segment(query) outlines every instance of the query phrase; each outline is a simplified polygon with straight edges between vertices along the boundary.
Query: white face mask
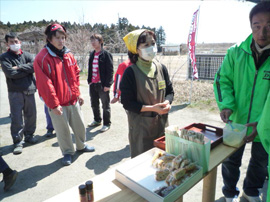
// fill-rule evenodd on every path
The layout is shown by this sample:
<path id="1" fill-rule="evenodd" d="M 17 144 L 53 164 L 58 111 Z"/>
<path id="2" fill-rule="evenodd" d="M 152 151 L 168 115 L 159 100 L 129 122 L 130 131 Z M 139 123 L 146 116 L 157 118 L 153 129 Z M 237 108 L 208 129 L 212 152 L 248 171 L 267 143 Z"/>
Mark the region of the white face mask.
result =
<path id="1" fill-rule="evenodd" d="M 18 52 L 21 48 L 21 44 L 12 44 L 11 46 L 10 44 L 10 49 L 15 52 Z"/>
<path id="2" fill-rule="evenodd" d="M 141 51 L 142 56 L 141 54 L 141 56 L 144 60 L 148 61 L 152 61 L 154 57 L 155 57 L 157 53 L 157 49 L 156 44 L 155 46 L 151 46 L 146 48 L 140 49 Z"/>

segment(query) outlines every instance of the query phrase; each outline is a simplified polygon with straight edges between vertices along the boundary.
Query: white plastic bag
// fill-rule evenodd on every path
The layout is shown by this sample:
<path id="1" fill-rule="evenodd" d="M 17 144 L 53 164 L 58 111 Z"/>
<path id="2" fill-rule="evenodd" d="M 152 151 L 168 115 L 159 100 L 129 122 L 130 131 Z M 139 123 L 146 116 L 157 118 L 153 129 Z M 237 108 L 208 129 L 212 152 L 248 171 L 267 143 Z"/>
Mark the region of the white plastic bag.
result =
<path id="1" fill-rule="evenodd" d="M 245 125 L 235 123 L 231 123 L 231 126 L 230 124 L 226 124 L 226 125 L 223 129 L 223 143 L 226 145 L 234 147 L 239 147 L 242 143 L 245 136 L 246 136 L 247 128 Z"/>

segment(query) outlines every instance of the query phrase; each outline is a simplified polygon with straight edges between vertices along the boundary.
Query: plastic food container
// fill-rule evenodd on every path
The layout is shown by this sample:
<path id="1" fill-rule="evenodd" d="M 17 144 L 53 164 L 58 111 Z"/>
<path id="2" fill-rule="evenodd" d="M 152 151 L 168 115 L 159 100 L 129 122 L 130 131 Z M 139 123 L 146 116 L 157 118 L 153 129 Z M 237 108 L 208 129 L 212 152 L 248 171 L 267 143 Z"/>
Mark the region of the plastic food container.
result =
<path id="1" fill-rule="evenodd" d="M 215 148 L 218 145 L 223 142 L 222 141 L 223 129 L 218 127 L 201 123 L 193 123 L 185 127 L 182 128 L 189 130 L 190 130 L 204 134 L 204 136 L 211 140 L 211 149 Z M 154 141 L 154 146 L 159 148 L 163 150 L 165 150 L 165 144 L 166 144 L 165 140 L 165 136 L 163 136 L 155 140 Z M 165 132 L 167 134 L 168 134 L 166 130 Z M 174 125 L 173 127 L 175 127 Z"/>
<path id="2" fill-rule="evenodd" d="M 245 125 L 235 123 L 231 123 L 231 126 L 230 124 L 226 124 L 226 125 L 223 129 L 223 143 L 229 146 L 235 147 L 239 147 L 243 142 L 244 137 L 246 136 L 247 128 Z"/>

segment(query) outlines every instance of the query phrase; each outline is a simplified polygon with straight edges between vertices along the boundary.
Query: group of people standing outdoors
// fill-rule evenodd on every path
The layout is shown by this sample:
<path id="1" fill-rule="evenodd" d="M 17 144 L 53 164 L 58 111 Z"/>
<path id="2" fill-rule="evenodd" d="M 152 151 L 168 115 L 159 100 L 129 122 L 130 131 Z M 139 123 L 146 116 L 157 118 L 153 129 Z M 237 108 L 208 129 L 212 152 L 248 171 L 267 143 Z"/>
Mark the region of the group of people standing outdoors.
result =
<path id="1" fill-rule="evenodd" d="M 76 152 L 94 152 L 95 148 L 86 144 L 86 131 L 81 110 L 84 100 L 80 92 L 80 69 L 72 53 L 65 45 L 67 34 L 65 27 L 57 23 L 52 23 L 45 28 L 46 44 L 42 50 L 34 57 L 29 53 L 21 51 L 21 43 L 16 35 L 12 33 L 5 35 L 8 51 L 0 56 L 2 70 L 6 74 L 11 116 L 11 131 L 14 147 L 13 154 L 22 154 L 23 144 L 27 143 L 34 144 L 39 142 L 34 135 L 36 127 L 36 112 L 35 93 L 38 89 L 39 97 L 44 103 L 48 130 L 45 136 L 51 136 L 53 131 L 55 130 L 58 143 L 63 155 L 62 164 L 66 166 L 70 165 L 75 151 L 70 130 L 71 128 L 75 138 Z M 153 147 L 153 140 L 164 134 L 164 129 L 167 124 L 168 114 L 174 93 L 166 67 L 154 59 L 157 52 L 155 43 L 156 39 L 154 32 L 144 29 L 130 32 L 124 39 L 129 51 L 129 60 L 122 63 L 115 75 L 114 98 L 110 101 L 110 89 L 113 83 L 113 58 L 110 52 L 103 49 L 103 37 L 99 34 L 91 35 L 90 42 L 94 50 L 89 55 L 88 79 L 90 99 L 93 115 L 93 120 L 87 127 L 103 125 L 100 131 L 105 132 L 111 128 L 111 111 L 110 104 L 119 101 L 121 96 L 121 100 L 128 115 L 129 125 L 129 136 L 132 158 Z M 4 167 L 0 170 L 4 174 L 5 190 L 9 189 L 15 181 L 18 174 L 16 170 L 11 170 L 2 158 Z M 131 65 L 130 69 L 125 76 L 125 69 Z M 103 114 L 101 116 L 100 101 L 102 105 Z M 10 172 L 6 173 L 7 167 Z M 121 79 L 123 84 L 119 85 Z"/>
<path id="2" fill-rule="evenodd" d="M 62 161 L 63 165 L 70 165 L 75 151 L 69 128 L 72 128 L 75 137 L 76 151 L 81 152 L 93 152 L 95 148 L 85 143 L 85 127 L 81 110 L 84 100 L 80 92 L 80 70 L 73 55 L 65 45 L 67 35 L 65 27 L 57 23 L 52 23 L 45 29 L 46 45 L 35 58 L 20 49 L 20 42 L 16 36 L 10 34 L 5 37 L 9 50 L 0 57 L 2 69 L 6 75 L 11 114 L 11 133 L 14 145 L 14 153 L 19 153 L 25 141 L 34 145 L 37 141 L 34 135 L 36 127 L 36 111 L 34 95 L 37 87 L 40 98 L 44 101 L 51 119 L 63 157 Z M 88 126 L 93 127 L 103 124 L 101 131 L 105 132 L 111 128 L 111 112 L 110 103 L 121 101 L 128 117 L 130 151 L 132 158 L 148 150 L 153 147 L 153 141 L 164 134 L 164 130 L 168 123 L 168 116 L 174 96 L 174 90 L 166 67 L 154 58 L 157 52 L 155 32 L 144 29 L 139 29 L 128 33 L 123 39 L 127 47 L 129 60 L 120 65 L 113 80 L 113 58 L 109 52 L 103 49 L 103 37 L 99 34 L 94 34 L 89 38 L 94 51 L 90 52 L 87 83 L 89 84 L 89 91 L 94 119 Z M 260 202 L 259 191 L 263 186 L 267 173 L 270 133 L 269 113 L 270 97 L 270 2 L 261 2 L 252 8 L 249 18 L 252 34 L 243 42 L 232 47 L 228 50 L 224 60 L 216 75 L 214 83 L 214 90 L 222 121 L 226 123 L 230 121 L 248 125 L 248 130 L 245 143 L 252 142 L 251 156 L 243 186 L 243 196 L 250 202 Z M 224 185 L 222 189 L 226 202 L 238 202 L 240 192 L 236 185 L 239 179 L 241 162 L 246 143 L 222 163 L 222 173 Z M 18 173 L 10 169 L 0 157 L 0 171 L 4 173 L 5 190 L 9 189 L 14 182 Z M 110 102 L 110 88 L 114 81 L 113 98 Z M 102 104 L 103 114 L 101 117 L 100 106 L 100 100 Z M 270 191 L 266 201 L 270 201 Z"/>

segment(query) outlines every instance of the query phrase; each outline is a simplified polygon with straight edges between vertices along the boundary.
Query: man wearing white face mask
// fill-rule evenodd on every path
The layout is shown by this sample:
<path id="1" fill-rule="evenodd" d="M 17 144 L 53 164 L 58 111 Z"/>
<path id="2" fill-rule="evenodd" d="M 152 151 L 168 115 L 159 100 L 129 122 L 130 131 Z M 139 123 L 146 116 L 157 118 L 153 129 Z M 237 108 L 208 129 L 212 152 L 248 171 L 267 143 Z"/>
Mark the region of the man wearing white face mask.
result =
<path id="1" fill-rule="evenodd" d="M 167 68 L 154 58 L 157 52 L 156 43 L 156 38 L 155 33 L 149 30 L 142 29 L 140 30 L 135 30 L 126 35 L 123 39 L 124 40 L 128 50 L 128 55 L 132 65 L 125 70 L 120 86 L 121 94 L 121 102 L 126 110 L 128 116 L 129 132 L 129 139 L 131 154 L 132 158 L 152 148 L 154 140 L 164 135 L 165 126 L 167 125 L 168 115 L 174 95 L 173 87 L 168 74 Z"/>
<path id="2" fill-rule="evenodd" d="M 11 119 L 11 134 L 13 139 L 14 147 L 13 154 L 18 154 L 22 153 L 23 143 L 27 142 L 34 145 L 37 141 L 34 135 L 36 128 L 36 106 L 35 101 L 34 94 L 36 90 L 36 81 L 35 83 L 33 64 L 34 58 L 31 54 L 26 52 L 22 52 L 21 47 L 21 43 L 17 37 L 14 33 L 10 33 L 5 36 L 6 45 L 9 47 L 8 51 L 0 56 L 1 66 L 6 77 L 6 81 L 8 89 L 8 96 L 10 105 Z M 23 142 L 23 135 L 25 140 Z"/>

